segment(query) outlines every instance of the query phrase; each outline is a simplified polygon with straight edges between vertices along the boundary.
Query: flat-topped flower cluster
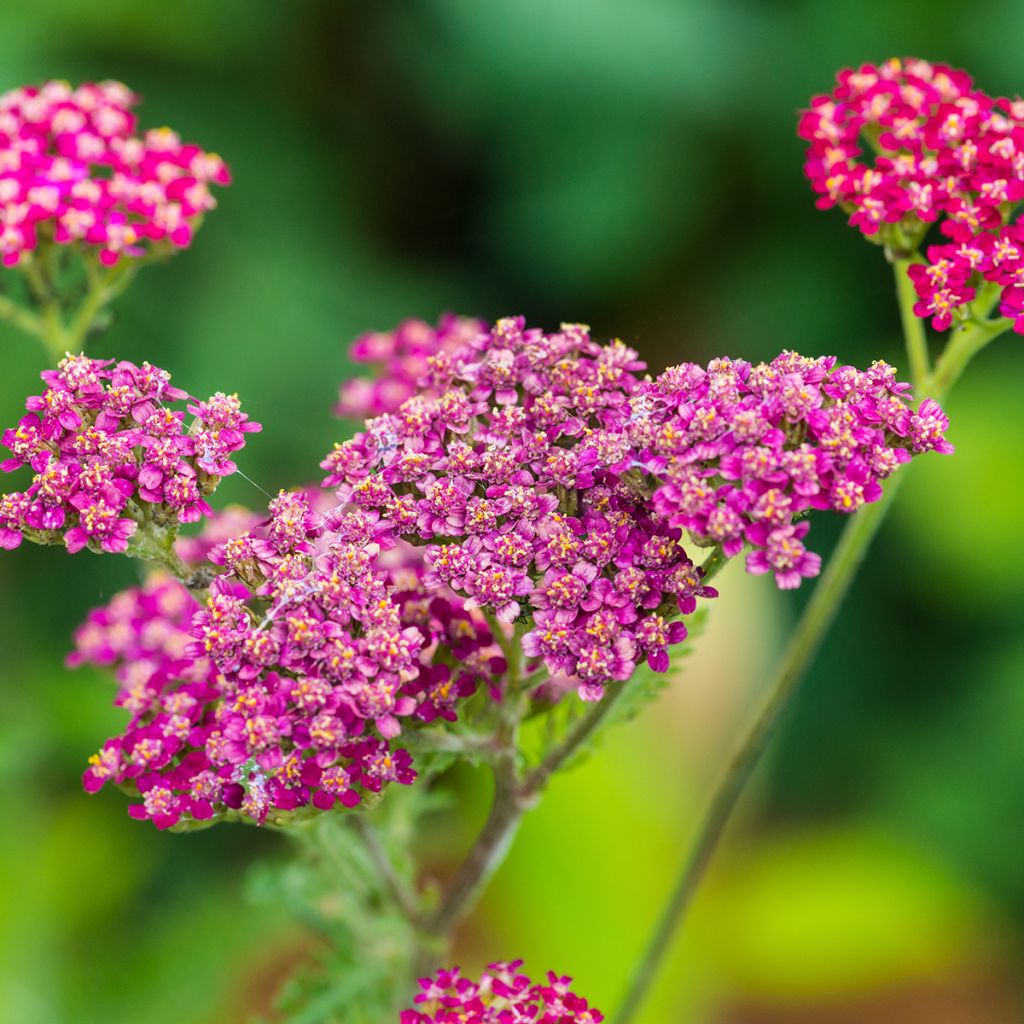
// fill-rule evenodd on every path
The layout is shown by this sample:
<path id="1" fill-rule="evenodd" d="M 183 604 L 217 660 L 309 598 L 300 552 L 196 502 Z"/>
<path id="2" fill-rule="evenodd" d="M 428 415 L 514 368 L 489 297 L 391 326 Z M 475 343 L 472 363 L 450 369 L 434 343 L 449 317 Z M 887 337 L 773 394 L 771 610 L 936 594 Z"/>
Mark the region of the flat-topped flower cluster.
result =
<path id="1" fill-rule="evenodd" d="M 329 532 L 302 494 L 283 492 L 270 505 L 270 518 L 253 530 L 213 547 L 209 557 L 226 569 L 204 608 L 177 582 L 158 578 L 93 613 L 77 635 L 73 663 L 113 664 L 121 687 L 116 702 L 132 714 L 126 729 L 91 758 L 83 783 L 93 793 L 108 782 L 135 787 L 143 802 L 130 806 L 132 816 L 151 819 L 159 828 L 241 814 L 258 823 L 279 812 L 351 807 L 391 782 L 409 784 L 415 777 L 409 752 L 393 744 L 404 723 L 423 726 L 439 718 L 454 721 L 457 703 L 475 692 L 481 681 L 497 686 L 505 667 L 486 624 L 443 595 L 429 595 L 420 585 L 416 559 L 394 554 L 386 568 L 378 565 L 363 517 L 342 512 L 331 517 Z"/>
<path id="2" fill-rule="evenodd" d="M 697 598 L 716 595 L 683 545 L 684 531 L 699 546 L 717 546 L 727 558 L 750 546 L 749 572 L 773 572 L 780 587 L 791 588 L 819 571 L 820 559 L 803 545 L 808 523 L 797 518 L 815 508 L 849 513 L 881 497 L 881 482 L 916 453 L 953 450 L 942 434 L 948 422 L 934 401 L 913 410 L 908 387 L 882 362 L 864 372 L 786 352 L 767 365 L 715 359 L 707 369 L 689 363 L 672 368 L 653 381 L 639 377 L 644 365 L 621 341 L 600 346 L 583 325 L 566 325 L 552 335 L 525 326 L 522 318 L 506 318 L 457 349 L 446 346 L 428 359 L 419 394 L 368 422 L 366 430 L 333 450 L 322 464 L 341 501 L 372 514 L 374 538 L 386 546 L 399 538 L 424 546 L 428 585 L 444 585 L 506 624 L 522 624 L 524 652 L 556 674 L 577 679 L 582 697 L 597 700 L 606 684 L 627 679 L 644 659 L 656 670 L 668 668 L 668 648 L 687 636 L 681 617 L 694 611 Z"/>
<path id="3" fill-rule="evenodd" d="M 804 547 L 809 521 L 798 518 L 815 509 L 849 514 L 882 497 L 882 482 L 915 455 L 930 451 L 953 452 L 944 434 L 948 421 L 934 400 L 925 400 L 916 412 L 909 405 L 909 385 L 898 381 L 893 367 L 878 361 L 866 371 L 837 365 L 834 357 L 811 359 L 787 351 L 765 365 L 719 358 L 704 368 L 691 363 L 674 367 L 643 386 L 634 399 L 628 432 L 645 470 L 660 481 L 653 495 L 654 507 L 674 526 L 683 527 L 702 545 L 719 545 L 728 558 L 749 547 L 745 568 L 755 574 L 772 572 L 780 589 L 791 589 L 820 571 L 820 557 Z"/>
<path id="4" fill-rule="evenodd" d="M 86 83 L 73 89 L 67 82 L 51 81 L 41 86 L 20 88 L 0 96 L 0 258 L 10 267 L 37 248 L 43 234 L 60 244 L 79 242 L 96 251 L 101 262 L 112 265 L 122 256 L 140 256 L 156 243 L 179 249 L 188 245 L 201 216 L 216 205 L 209 185 L 227 185 L 231 178 L 221 158 L 184 142 L 170 128 L 161 128 L 136 136 L 136 118 L 132 110 L 139 98 L 119 82 Z"/>
<path id="5" fill-rule="evenodd" d="M 416 1008 L 402 1011 L 399 1024 L 514 1024 L 520 1022 L 535 1024 L 601 1024 L 604 1015 L 571 990 L 571 978 L 548 972 L 546 983 L 534 983 L 520 971 L 523 961 L 517 960 L 507 963 L 492 963 L 476 982 L 463 977 L 458 968 L 438 971 L 435 977 L 420 979 L 421 992 L 415 997 Z"/>
<path id="6" fill-rule="evenodd" d="M 853 512 L 880 497 L 884 480 L 917 453 L 950 451 L 943 412 L 929 399 L 914 410 L 908 389 L 883 362 L 864 371 L 787 352 L 759 366 L 728 359 L 676 366 L 651 380 L 635 352 L 619 341 L 601 345 L 578 323 L 549 334 L 508 317 L 485 331 L 451 317 L 436 330 L 407 323 L 373 350 L 385 362 L 416 345 L 421 372 L 412 395 L 399 401 L 410 382 L 367 400 L 384 410 L 326 457 L 324 488 L 278 494 L 265 518 L 237 509 L 208 519 L 198 537 L 177 538 L 178 526 L 211 514 L 207 499 L 256 425 L 231 395 L 192 401 L 158 368 L 70 355 L 44 376 L 45 392 L 28 400 L 28 415 L 2 438 L 13 454 L 2 468 L 34 471 L 29 488 L 0 497 L 0 543 L 14 548 L 22 539 L 136 554 L 170 567 L 183 582 L 157 579 L 93 614 L 78 635 L 75 661 L 113 666 L 130 722 L 92 758 L 84 783 L 92 791 L 112 782 L 140 796 L 130 813 L 165 827 L 237 817 L 258 821 L 355 805 L 392 782 L 408 784 L 416 775 L 403 733 L 456 721 L 466 700 L 482 689 L 501 701 L 535 685 L 554 699 L 572 687 L 587 701 L 627 682 L 641 663 L 664 672 L 700 600 L 718 596 L 690 551 L 710 548 L 715 561 L 747 551 L 746 567 L 790 589 L 819 571 L 820 558 L 805 547 L 809 511 Z"/>
<path id="7" fill-rule="evenodd" d="M 1024 101 L 990 96 L 977 88 L 965 72 L 919 60 L 892 60 L 839 73 L 833 93 L 815 98 L 800 122 L 799 133 L 809 144 L 805 169 L 823 209 L 837 204 L 850 215 L 850 223 L 899 252 L 914 250 L 934 222 L 949 242 L 928 247 L 928 262 L 910 269 L 919 302 L 914 311 L 942 331 L 965 315 L 982 282 L 990 282 L 1015 330 L 1024 333 L 1024 238 L 1011 217 L 1024 195 Z"/>
<path id="8" fill-rule="evenodd" d="M 627 680 L 643 659 L 660 668 L 668 667 L 667 648 L 687 636 L 683 623 L 672 618 L 694 609 L 698 596 L 714 596 L 680 543 L 681 535 L 623 480 L 635 464 L 626 431 L 631 395 L 640 387 L 638 355 L 623 344 L 598 345 L 583 325 L 567 325 L 552 335 L 526 328 L 522 318 L 506 318 L 459 349 L 437 351 L 422 382 L 426 391 L 367 423 L 367 431 L 336 447 L 322 464 L 341 501 L 373 515 L 375 537 L 386 545 L 402 538 L 425 547 L 426 585 L 448 587 L 501 622 L 524 625 L 523 649 L 530 659 L 543 659 L 550 672 L 575 678 L 585 699 L 599 699 L 607 682 Z"/>
<path id="9" fill-rule="evenodd" d="M 0 465 L 7 473 L 28 465 L 34 474 L 28 489 L 0 495 L 0 547 L 15 548 L 24 537 L 39 543 L 63 543 L 71 553 L 87 546 L 96 551 L 123 552 L 141 523 L 192 523 L 211 510 L 206 500 L 222 478 L 237 471 L 232 456 L 244 446 L 246 434 L 261 429 L 240 408 L 237 396 L 218 393 L 205 402 L 186 401 L 193 422 L 185 426 L 186 410 L 172 405 L 189 397 L 171 384 L 168 372 L 152 366 L 68 355 L 55 370 L 43 371 L 44 392 L 26 399 L 27 415 L 1 438 L 13 455 Z"/>

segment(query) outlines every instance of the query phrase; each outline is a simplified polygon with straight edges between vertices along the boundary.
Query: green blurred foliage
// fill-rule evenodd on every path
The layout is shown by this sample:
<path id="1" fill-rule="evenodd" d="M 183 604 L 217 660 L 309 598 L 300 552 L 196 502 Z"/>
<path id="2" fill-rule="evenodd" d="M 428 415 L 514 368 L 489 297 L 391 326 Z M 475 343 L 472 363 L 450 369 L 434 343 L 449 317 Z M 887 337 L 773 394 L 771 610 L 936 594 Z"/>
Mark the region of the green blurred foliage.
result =
<path id="1" fill-rule="evenodd" d="M 680 0 L 419 0 L 370 6 L 317 0 L 158 4 L 149 0 L 10 0 L 0 12 L 1 87 L 50 78 L 120 78 L 144 94 L 143 124 L 167 124 L 228 158 L 237 178 L 186 254 L 141 274 L 96 353 L 155 360 L 191 391 L 237 390 L 265 428 L 222 498 L 257 503 L 281 486 L 314 479 L 319 455 L 344 429 L 328 416 L 349 337 L 449 308 L 490 317 L 517 311 L 549 326 L 576 318 L 637 345 L 652 365 L 722 353 L 762 359 L 785 345 L 850 361 L 901 360 L 889 269 L 836 214 L 818 214 L 802 180 L 794 114 L 842 66 L 908 52 L 969 67 L 989 90 L 1013 94 L 1024 88 L 1024 6 L 1009 2 L 905 4 Z M 644 1021 L 738 1021 L 747 1002 L 840 1007 L 863 993 L 914 987 L 924 976 L 970 974 L 1013 985 L 1024 941 L 1024 639 L 1024 559 L 1018 539 L 1022 474 L 1019 347 L 1012 338 L 985 352 L 949 405 L 958 455 L 919 466 L 810 677 L 661 982 Z M 86 799 L 76 782 L 85 758 L 119 723 L 104 679 L 60 666 L 71 630 L 87 609 L 133 578 L 129 564 L 25 548 L 0 560 L 0 791 L 6 823 L 0 835 L 0 1019 L 27 1024 L 234 1022 L 268 1008 L 274 988 L 311 943 L 283 905 L 244 897 L 250 865 L 286 856 L 279 837 L 242 826 L 171 837 L 128 821 L 118 793 Z M 466 966 L 523 954 L 535 970 L 570 971 L 601 1006 L 612 1007 L 717 768 L 804 595 L 780 594 L 735 574 L 697 654 L 671 692 L 550 790 L 460 946 Z M 422 845 L 438 876 L 484 812 L 481 778 L 460 773 L 461 804 Z M 13 422 L 40 366 L 40 353 L 3 327 L 2 423 Z M 977 1011 L 971 1022 L 1010 1020 Z"/>

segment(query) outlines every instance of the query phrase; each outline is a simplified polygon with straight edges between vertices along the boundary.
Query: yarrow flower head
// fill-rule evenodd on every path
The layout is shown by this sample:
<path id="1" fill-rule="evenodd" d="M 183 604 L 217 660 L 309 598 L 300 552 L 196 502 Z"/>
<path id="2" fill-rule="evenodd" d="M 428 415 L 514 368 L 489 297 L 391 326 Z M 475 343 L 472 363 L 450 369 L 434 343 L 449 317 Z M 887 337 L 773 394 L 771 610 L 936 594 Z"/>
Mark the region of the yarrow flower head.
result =
<path id="1" fill-rule="evenodd" d="M 322 464 L 340 499 L 369 518 L 374 539 L 386 547 L 403 538 L 425 547 L 426 586 L 448 588 L 509 627 L 521 622 L 526 657 L 576 681 L 584 698 L 599 699 L 606 683 L 627 680 L 642 660 L 661 670 L 667 667 L 667 647 L 685 638 L 685 626 L 667 619 L 693 611 L 697 597 L 714 597 L 681 544 L 681 533 L 630 482 L 635 461 L 628 435 L 631 398 L 641 387 L 637 354 L 620 342 L 598 345 L 583 325 L 567 324 L 551 335 L 525 326 L 522 318 L 505 318 L 461 347 L 431 359 L 419 392 L 393 412 L 368 420 L 365 432 L 336 447 Z"/>
<path id="2" fill-rule="evenodd" d="M 802 516 L 815 508 L 849 514 L 881 498 L 883 481 L 912 456 L 930 451 L 952 452 L 943 434 L 949 423 L 935 402 L 926 399 L 915 413 L 910 404 L 909 385 L 897 381 L 894 369 L 878 361 L 866 371 L 836 364 L 834 357 L 808 358 L 786 351 L 766 365 L 718 358 L 704 368 L 690 363 L 669 369 L 634 397 L 629 437 L 639 450 L 638 461 L 654 480 L 653 505 L 673 526 L 685 528 L 701 545 L 719 545 L 728 558 L 747 548 L 746 570 L 756 574 L 772 572 L 779 587 L 789 590 L 820 571 L 820 557 L 804 546 L 809 524 Z"/>
<path id="3" fill-rule="evenodd" d="M 476 982 L 464 977 L 458 968 L 438 971 L 434 977 L 420 979 L 421 992 L 415 997 L 416 1008 L 401 1011 L 399 1024 L 600 1024 L 604 1015 L 571 989 L 571 978 L 548 972 L 546 983 L 534 983 L 520 971 L 523 961 L 491 964 Z"/>
<path id="4" fill-rule="evenodd" d="M 202 216 L 216 205 L 209 186 L 229 184 L 231 178 L 222 159 L 180 139 L 170 128 L 153 129 L 139 136 L 133 109 L 139 98 L 118 82 L 86 83 L 74 88 L 66 82 L 50 81 L 39 87 L 22 87 L 0 96 L 0 257 L 7 266 L 15 265 L 46 237 L 62 245 L 77 243 L 97 252 L 100 261 L 110 266 L 123 256 L 138 257 L 156 247 L 171 250 L 188 246 Z"/>
<path id="5" fill-rule="evenodd" d="M 27 465 L 35 474 L 27 490 L 0 495 L 0 547 L 15 548 L 25 536 L 38 543 L 63 543 L 71 553 L 87 546 L 94 551 L 126 551 L 140 524 L 166 525 L 193 522 L 211 511 L 206 500 L 223 477 L 236 472 L 231 456 L 244 446 L 246 434 L 261 428 L 240 410 L 237 397 L 218 394 L 206 402 L 188 404 L 193 421 L 186 427 L 186 412 L 173 406 L 189 396 L 171 384 L 169 373 L 153 366 L 67 355 L 56 370 L 43 371 L 44 392 L 25 401 L 29 414 L 2 435 L 2 442 L 13 455 L 0 465 L 6 473 Z"/>
<path id="6" fill-rule="evenodd" d="M 448 587 L 510 628 L 519 625 L 524 654 L 557 676 L 573 679 L 584 699 L 599 699 L 606 684 L 627 680 L 642 661 L 658 672 L 669 668 L 669 649 L 687 637 L 683 618 L 695 610 L 698 599 L 716 596 L 682 543 L 685 536 L 730 558 L 748 548 L 747 571 L 773 574 L 780 588 L 793 588 L 820 570 L 820 557 L 806 548 L 807 511 L 826 508 L 848 514 L 880 498 L 883 481 L 916 453 L 953 450 L 943 435 L 948 421 L 932 400 L 913 411 L 908 385 L 898 382 L 891 367 L 877 362 L 867 372 L 785 352 L 767 365 L 717 359 L 706 368 L 682 363 L 653 380 L 638 376 L 644 365 L 621 341 L 600 346 L 582 325 L 565 325 L 552 335 L 526 327 L 521 318 L 506 318 L 460 347 L 429 359 L 419 392 L 392 412 L 367 420 L 366 431 L 335 447 L 322 464 L 341 501 L 371 517 L 373 538 L 386 547 L 400 538 L 425 548 L 426 584 Z"/>
<path id="7" fill-rule="evenodd" d="M 919 299 L 914 312 L 942 331 L 965 316 L 983 281 L 1000 291 L 1002 314 L 1014 319 L 1015 331 L 1024 332 L 1024 237 L 1011 217 L 1024 195 L 1024 100 L 991 97 L 976 88 L 965 72 L 915 59 L 896 60 L 840 72 L 832 94 L 816 97 L 800 122 L 799 134 L 809 142 L 805 169 L 823 209 L 837 204 L 850 215 L 850 223 L 898 253 L 914 251 L 933 223 L 949 241 L 927 248 L 928 260 L 909 269 Z"/>
<path id="8" fill-rule="evenodd" d="M 445 313 L 435 327 L 416 319 L 405 320 L 392 332 L 368 332 L 358 337 L 349 347 L 348 356 L 354 363 L 369 366 L 373 376 L 346 380 L 340 387 L 336 415 L 359 420 L 396 411 L 402 403 L 416 393 L 420 380 L 428 371 L 432 359 L 455 350 L 486 329 L 482 321 Z"/>
<path id="9" fill-rule="evenodd" d="M 165 828 L 236 817 L 261 823 L 268 818 L 354 806 L 391 783 L 408 784 L 416 778 L 409 752 L 395 743 L 401 732 L 442 719 L 454 722 L 459 702 L 474 693 L 482 680 L 499 681 L 505 667 L 486 623 L 449 593 L 427 593 L 420 584 L 422 566 L 411 552 L 394 551 L 379 565 L 363 517 L 338 513 L 327 524 L 302 494 L 282 492 L 260 526 L 213 547 L 208 556 L 227 572 L 215 581 L 209 601 L 201 609 L 180 584 L 160 579 L 93 613 L 77 635 L 74 663 L 113 664 L 123 692 L 116 702 L 133 712 L 124 734 L 107 741 L 84 775 L 85 788 L 93 792 L 107 782 L 133 786 L 143 801 L 130 807 L 131 814 Z"/>

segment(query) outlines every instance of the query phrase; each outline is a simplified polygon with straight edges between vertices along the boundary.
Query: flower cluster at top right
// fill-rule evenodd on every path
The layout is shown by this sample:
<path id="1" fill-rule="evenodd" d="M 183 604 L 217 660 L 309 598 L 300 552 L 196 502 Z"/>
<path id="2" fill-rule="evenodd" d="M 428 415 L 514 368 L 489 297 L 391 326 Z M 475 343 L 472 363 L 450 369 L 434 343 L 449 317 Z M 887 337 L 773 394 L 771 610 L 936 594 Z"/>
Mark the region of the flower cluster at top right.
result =
<path id="1" fill-rule="evenodd" d="M 927 261 L 913 263 L 908 270 L 918 297 L 915 313 L 941 331 L 971 316 L 970 304 L 977 298 L 983 316 L 998 302 L 1002 314 L 1013 320 L 1016 333 L 1024 333 L 1024 229 L 1012 219 L 1024 194 L 1024 100 L 993 97 L 977 89 L 968 73 L 918 59 L 894 60 L 839 72 L 833 92 L 815 98 L 799 122 L 799 136 L 809 142 L 805 171 L 819 197 L 819 208 L 841 207 L 862 233 L 887 246 L 894 255 L 912 256 L 934 223 L 945 240 L 927 247 Z"/>

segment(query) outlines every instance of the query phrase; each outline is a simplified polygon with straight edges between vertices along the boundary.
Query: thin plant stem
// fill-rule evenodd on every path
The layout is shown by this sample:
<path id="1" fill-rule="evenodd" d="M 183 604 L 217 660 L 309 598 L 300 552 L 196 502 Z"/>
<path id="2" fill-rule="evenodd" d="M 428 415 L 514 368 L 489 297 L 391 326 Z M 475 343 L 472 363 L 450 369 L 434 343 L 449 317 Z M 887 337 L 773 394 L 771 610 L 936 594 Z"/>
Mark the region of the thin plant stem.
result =
<path id="1" fill-rule="evenodd" d="M 87 265 L 89 274 L 89 286 L 85 298 L 73 315 L 66 329 L 66 347 L 71 350 L 81 349 L 96 323 L 98 317 L 102 310 L 128 287 L 138 270 L 138 262 L 123 260 L 111 268 L 100 270 Z"/>
<path id="2" fill-rule="evenodd" d="M 493 613 L 485 609 L 484 614 L 494 636 L 506 657 L 506 678 L 503 696 L 498 706 L 498 718 L 492 747 L 493 753 L 490 766 L 494 781 L 494 791 L 488 818 L 481 832 L 447 887 L 439 906 L 427 921 L 425 931 L 433 936 L 446 938 L 475 903 L 483 889 L 505 857 L 524 814 L 531 802 L 521 789 L 518 770 L 518 734 L 524 696 L 521 691 L 523 656 L 518 630 L 508 635 Z"/>
<path id="3" fill-rule="evenodd" d="M 927 341 L 925 322 L 915 314 L 913 308 L 917 301 L 913 283 L 908 274 L 909 267 L 920 260 L 919 256 L 911 258 L 893 258 L 892 263 L 911 380 L 915 393 L 920 394 L 931 373 L 930 359 Z"/>
<path id="4" fill-rule="evenodd" d="M 794 631 L 778 669 L 766 688 L 767 698 L 732 757 L 713 792 L 713 796 L 694 843 L 683 864 L 646 949 L 637 965 L 615 1023 L 626 1024 L 634 1018 L 687 910 L 745 786 L 778 727 L 782 715 L 834 619 L 864 557 L 893 500 L 903 475 L 892 479 L 881 500 L 851 518 Z"/>
<path id="5" fill-rule="evenodd" d="M 493 875 L 504 860 L 525 814 L 536 802 L 548 781 L 593 734 L 604 720 L 625 688 L 623 684 L 614 687 L 588 711 L 557 747 L 542 760 L 541 764 L 524 778 L 520 778 L 517 766 L 517 736 L 522 708 L 514 696 L 514 681 L 519 676 L 515 669 L 505 699 L 507 706 L 495 735 L 495 752 L 491 766 L 494 779 L 494 793 L 488 817 L 480 834 L 449 884 L 440 905 L 426 923 L 426 931 L 437 938 L 447 938 L 460 921 L 470 912 Z M 519 665 L 522 653 L 510 648 L 510 665 Z"/>
<path id="6" fill-rule="evenodd" d="M 494 613 L 488 608 L 482 608 L 481 611 L 487 623 L 495 643 L 499 646 L 504 656 L 510 672 L 519 658 L 518 645 L 518 637 L 514 634 L 510 635 L 505 629 Z M 510 680 L 508 688 L 511 690 L 518 686 L 518 676 L 514 681 Z"/>
<path id="7" fill-rule="evenodd" d="M 382 843 L 375 827 L 366 815 L 358 814 L 353 816 L 354 827 L 376 868 L 384 882 L 393 901 L 406 919 L 414 924 L 419 920 L 421 911 L 415 892 L 400 876 Z"/>
<path id="8" fill-rule="evenodd" d="M 576 724 L 559 745 L 547 754 L 538 767 L 531 772 L 524 781 L 523 789 L 529 795 L 539 794 L 548 781 L 595 732 L 610 712 L 628 684 L 621 683 L 608 689 L 600 701 L 596 702 Z"/>
<path id="9" fill-rule="evenodd" d="M 617 1015 L 615 1024 L 630 1024 L 642 1004 L 680 926 L 741 795 L 777 728 L 784 712 L 821 645 L 906 475 L 906 469 L 889 481 L 882 499 L 850 518 L 822 576 L 804 610 L 779 665 L 765 689 L 766 700 L 732 756 L 714 791 L 693 845 L 682 864 L 646 948 L 638 962 Z M 923 374 L 915 383 L 918 396 L 945 397 L 972 357 L 1011 325 L 1009 320 L 981 320 L 991 307 L 991 296 L 982 297 L 973 312 L 976 319 L 953 335 L 933 371 L 927 370 L 927 351 L 922 323 L 913 315 L 914 291 L 905 285 L 905 265 L 901 276 L 897 266 L 897 292 L 908 355 L 915 376 Z"/>
<path id="10" fill-rule="evenodd" d="M 428 922 L 427 931 L 435 936 L 447 938 L 455 927 L 470 911 L 494 874 L 505 858 L 530 802 L 524 799 L 517 786 L 509 784 L 509 780 L 496 770 L 494 795 L 486 823 L 469 853 L 448 885 L 443 900 Z"/>
<path id="11" fill-rule="evenodd" d="M 702 574 L 701 579 L 702 583 L 707 583 L 726 565 L 729 559 L 724 553 L 721 547 L 717 546 L 701 565 Z"/>
<path id="12" fill-rule="evenodd" d="M 0 318 L 24 333 L 40 339 L 43 326 L 41 319 L 35 314 L 25 309 L 6 295 L 0 295 Z"/>
<path id="13" fill-rule="evenodd" d="M 56 279 L 57 269 L 53 261 L 44 258 L 36 259 L 26 265 L 25 274 L 37 313 L 33 312 L 7 296 L 0 294 L 0 318 L 27 335 L 36 338 L 45 349 L 50 363 L 55 365 L 69 352 L 81 351 L 89 335 L 96 326 L 103 310 L 126 289 L 139 269 L 140 260 L 123 260 L 111 268 L 103 267 L 88 256 L 83 256 L 87 285 L 85 295 L 78 307 L 66 319 Z M 58 248 L 51 243 L 51 256 Z"/>
<path id="14" fill-rule="evenodd" d="M 955 384 L 972 358 L 998 336 L 1004 333 L 1011 325 L 1011 320 L 1003 319 L 970 323 L 955 333 L 937 362 L 927 389 L 929 395 L 939 400 L 943 399 Z"/>

